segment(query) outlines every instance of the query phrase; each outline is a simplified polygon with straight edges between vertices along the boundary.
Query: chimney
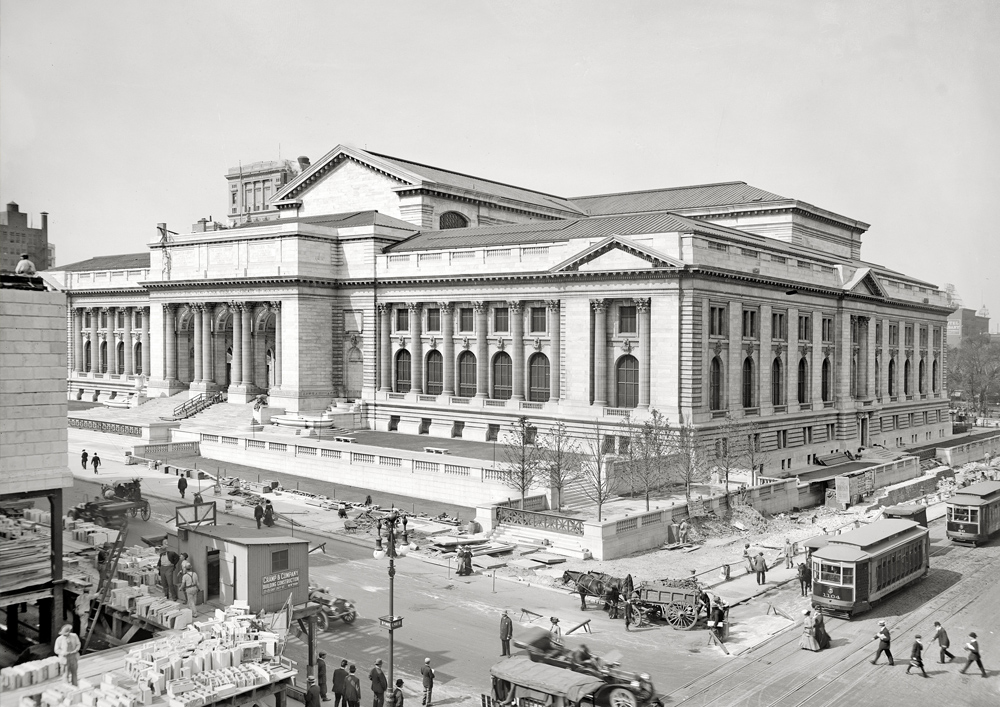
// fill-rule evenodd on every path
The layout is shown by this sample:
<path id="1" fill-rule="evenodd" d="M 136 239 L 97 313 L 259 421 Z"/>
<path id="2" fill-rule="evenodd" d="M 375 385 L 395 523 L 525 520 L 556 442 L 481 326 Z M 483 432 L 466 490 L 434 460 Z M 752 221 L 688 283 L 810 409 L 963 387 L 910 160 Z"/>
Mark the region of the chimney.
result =
<path id="1" fill-rule="evenodd" d="M 7 204 L 7 213 L 19 213 L 19 207 L 17 203 L 12 201 Z"/>
<path id="2" fill-rule="evenodd" d="M 310 159 L 306 156 L 299 156 L 297 159 L 300 168 L 300 172 L 303 172 L 310 167 Z"/>
<path id="3" fill-rule="evenodd" d="M 43 232 L 43 234 L 47 234 L 48 216 L 48 212 L 41 212 L 41 229 Z"/>

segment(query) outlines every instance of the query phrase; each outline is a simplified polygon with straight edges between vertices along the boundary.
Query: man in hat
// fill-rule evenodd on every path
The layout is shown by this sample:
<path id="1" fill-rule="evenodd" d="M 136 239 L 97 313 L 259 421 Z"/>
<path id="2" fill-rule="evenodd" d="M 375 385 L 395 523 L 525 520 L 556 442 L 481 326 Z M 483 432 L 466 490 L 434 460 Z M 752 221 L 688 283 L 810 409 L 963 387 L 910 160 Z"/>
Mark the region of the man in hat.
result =
<path id="1" fill-rule="evenodd" d="M 377 659 L 369 675 L 371 683 L 371 689 L 373 693 L 373 707 L 383 707 L 384 701 L 384 695 L 388 687 L 387 679 L 382 669 L 382 659 Z"/>
<path id="2" fill-rule="evenodd" d="M 91 458 L 91 464 L 93 468 L 95 476 L 98 473 L 98 469 L 102 463 L 102 461 L 99 457 L 98 453 L 96 451 Z"/>
<path id="3" fill-rule="evenodd" d="M 430 657 L 424 659 L 424 664 L 421 669 L 423 692 L 423 698 L 422 705 L 425 707 L 431 707 L 432 703 L 432 695 L 435 673 L 430 664 Z"/>
<path id="4" fill-rule="evenodd" d="M 64 665 L 67 682 L 77 687 L 77 674 L 79 653 L 81 649 L 81 642 L 77 634 L 73 633 L 71 624 L 64 624 L 61 629 L 54 645 L 54 651 Z"/>
<path id="5" fill-rule="evenodd" d="M 894 660 L 890 650 L 890 644 L 891 640 L 889 631 L 886 627 L 886 622 L 880 619 L 878 633 L 874 636 L 879 642 L 877 651 L 874 658 L 871 662 L 872 665 L 876 665 L 879 658 L 884 651 L 890 666 L 894 666 Z"/>
<path id="6" fill-rule="evenodd" d="M 346 701 L 344 696 L 347 676 L 348 676 L 348 661 L 343 659 L 339 667 L 334 670 L 332 679 L 335 705 L 333 707 L 346 707 Z"/>
<path id="7" fill-rule="evenodd" d="M 359 679 L 356 674 L 356 666 L 352 664 L 348 668 L 348 673 L 345 679 L 344 698 L 348 707 L 359 707 L 361 691 Z"/>
<path id="8" fill-rule="evenodd" d="M 404 703 L 404 696 L 402 690 L 403 681 L 401 678 L 396 680 L 394 689 L 392 693 L 392 705 L 389 707 L 403 707 Z"/>
<path id="9" fill-rule="evenodd" d="M 969 640 L 964 647 L 968 654 L 966 665 L 958 672 L 964 674 L 974 661 L 981 671 L 983 677 L 987 677 L 987 673 L 982 665 L 976 632 L 969 632 Z"/>
<path id="10" fill-rule="evenodd" d="M 36 271 L 34 263 L 29 258 L 29 254 L 25 253 L 21 253 L 21 259 L 18 263 L 15 269 L 15 275 L 32 276 L 36 275 Z"/>
<path id="11" fill-rule="evenodd" d="M 331 701 L 327 693 L 327 664 L 325 659 L 327 655 L 325 651 L 320 651 L 318 654 L 317 669 L 317 680 L 322 700 L 323 701 Z"/>
<path id="12" fill-rule="evenodd" d="M 81 455 L 81 460 L 82 467 L 85 471 L 87 468 L 89 456 L 86 450 L 84 448 Z"/>
<path id="13" fill-rule="evenodd" d="M 512 621 L 508 614 L 507 610 L 504 610 L 500 620 L 500 638 L 502 646 L 502 651 L 501 656 L 511 656 L 510 645 L 510 641 L 512 637 Z"/>
<path id="14" fill-rule="evenodd" d="M 187 481 L 185 476 L 181 475 L 178 481 L 178 489 L 182 500 L 185 496 L 185 491 L 188 485 Z"/>
<path id="15" fill-rule="evenodd" d="M 162 582 L 164 594 L 166 598 L 176 601 L 178 597 L 177 592 L 177 586 L 174 578 L 179 560 L 179 555 L 171 550 L 165 541 L 159 549 L 159 559 L 157 564 L 161 582 Z"/>
<path id="16" fill-rule="evenodd" d="M 947 655 L 948 661 L 954 660 L 954 656 L 948 649 L 950 646 L 950 641 L 947 632 L 939 622 L 935 620 L 934 625 L 935 632 L 930 643 L 937 641 L 940 649 L 939 663 L 946 663 L 945 658 Z"/>
<path id="17" fill-rule="evenodd" d="M 321 696 L 319 687 L 317 685 L 317 681 L 315 676 L 310 675 L 307 679 L 307 686 L 304 703 L 306 707 L 320 707 L 321 703 Z"/>
<path id="18" fill-rule="evenodd" d="M 919 634 L 914 637 L 914 643 L 911 650 L 911 655 L 909 664 L 905 672 L 909 674 L 911 669 L 915 667 L 919 669 L 924 677 L 929 677 L 924 669 L 922 658 L 923 645 Z"/>
<path id="19" fill-rule="evenodd" d="M 257 527 L 257 529 L 261 529 L 262 521 L 264 514 L 264 509 L 259 499 L 254 508 L 254 512 L 253 512 Z"/>
<path id="20" fill-rule="evenodd" d="M 753 564 L 756 575 L 756 580 L 758 585 L 762 585 L 766 584 L 766 577 L 767 563 L 762 551 L 753 559 Z"/>

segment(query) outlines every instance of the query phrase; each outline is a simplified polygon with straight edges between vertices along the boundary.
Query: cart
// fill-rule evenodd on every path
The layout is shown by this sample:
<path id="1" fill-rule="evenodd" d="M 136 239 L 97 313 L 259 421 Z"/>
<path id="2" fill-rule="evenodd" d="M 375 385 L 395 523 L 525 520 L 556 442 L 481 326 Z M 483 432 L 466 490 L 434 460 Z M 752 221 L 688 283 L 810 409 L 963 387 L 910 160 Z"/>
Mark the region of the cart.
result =
<path id="1" fill-rule="evenodd" d="M 132 504 L 127 510 L 133 518 L 140 514 L 143 521 L 148 521 L 152 515 L 149 501 L 143 498 L 141 490 L 141 478 L 135 478 L 130 482 L 120 482 L 113 484 L 102 484 L 102 495 L 105 499 L 113 501 L 125 501 Z"/>
<path id="2" fill-rule="evenodd" d="M 134 517 L 137 511 L 135 503 L 130 501 L 100 500 L 96 501 L 89 501 L 78 505 L 68 510 L 66 516 L 73 520 L 82 520 L 92 522 L 102 526 L 114 529 L 122 528 L 126 521 L 126 514 L 131 512 Z M 149 516 L 147 511 L 143 517 L 145 521 Z"/>
<path id="3" fill-rule="evenodd" d="M 629 618 L 632 625 L 640 625 L 650 619 L 662 619 L 676 630 L 692 630 L 697 623 L 700 592 L 670 586 L 662 582 L 643 582 L 636 588 L 630 605 L 632 613 Z"/>

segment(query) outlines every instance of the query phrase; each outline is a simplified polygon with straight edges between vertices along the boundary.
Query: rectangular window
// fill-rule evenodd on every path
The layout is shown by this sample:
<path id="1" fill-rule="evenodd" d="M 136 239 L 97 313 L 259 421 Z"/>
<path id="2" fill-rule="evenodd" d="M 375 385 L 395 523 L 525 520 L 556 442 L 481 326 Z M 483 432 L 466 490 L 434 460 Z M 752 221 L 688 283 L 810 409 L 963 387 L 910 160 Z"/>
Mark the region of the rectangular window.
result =
<path id="1" fill-rule="evenodd" d="M 905 334 L 905 346 L 912 347 L 914 342 L 913 329 L 913 325 L 906 325 L 904 330 Z"/>
<path id="2" fill-rule="evenodd" d="M 742 334 L 743 338 L 749 338 L 753 339 L 757 338 L 757 310 L 744 310 L 743 315 Z"/>
<path id="3" fill-rule="evenodd" d="M 933 333 L 933 345 L 935 349 L 939 349 L 941 345 L 941 330 L 938 328 L 934 328 Z"/>
<path id="4" fill-rule="evenodd" d="M 787 430 L 781 430 L 776 432 L 776 441 L 778 449 L 783 449 L 787 447 Z"/>
<path id="5" fill-rule="evenodd" d="M 499 436 L 500 424 L 488 424 L 488 427 L 486 437 L 486 442 L 493 442 L 498 441 Z"/>
<path id="6" fill-rule="evenodd" d="M 509 308 L 505 307 L 498 307 L 494 309 L 494 331 L 499 332 L 509 332 Z"/>
<path id="7" fill-rule="evenodd" d="M 889 346 L 898 346 L 898 324 L 889 324 Z"/>
<path id="8" fill-rule="evenodd" d="M 833 441 L 835 438 L 835 423 L 830 423 L 826 425 L 826 437 L 827 441 Z"/>
<path id="9" fill-rule="evenodd" d="M 608 435 L 603 438 L 602 443 L 602 454 L 614 454 L 616 450 L 616 437 L 612 435 Z"/>
<path id="10" fill-rule="evenodd" d="M 542 333 L 547 331 L 547 320 L 546 313 L 547 311 L 545 307 L 532 307 L 530 310 L 530 332 L 535 333 Z"/>
<path id="11" fill-rule="evenodd" d="M 875 327 L 875 331 L 876 345 L 881 347 L 882 343 L 882 322 L 877 320 Z"/>
<path id="12" fill-rule="evenodd" d="M 813 438 L 813 433 L 812 427 L 802 427 L 803 444 L 812 444 Z"/>
<path id="13" fill-rule="evenodd" d="M 772 340 L 787 341 L 786 313 L 782 312 L 772 312 Z"/>
<path id="14" fill-rule="evenodd" d="M 275 551 L 271 553 L 271 573 L 284 571 L 289 569 L 289 551 L 287 549 L 283 550 Z"/>
<path id="15" fill-rule="evenodd" d="M 472 308 L 461 308 L 459 311 L 459 330 L 462 332 L 471 332 L 474 328 L 474 312 Z"/>
<path id="16" fill-rule="evenodd" d="M 624 334 L 637 334 L 637 318 L 635 306 L 618 306 L 619 322 L 619 333 Z"/>
<path id="17" fill-rule="evenodd" d="M 812 337 L 811 330 L 811 316 L 807 314 L 800 314 L 798 317 L 798 339 L 801 341 L 810 341 Z"/>
<path id="18" fill-rule="evenodd" d="M 712 305 L 710 309 L 709 336 L 713 336 L 722 337 L 726 336 L 727 328 L 727 308 L 723 305 Z"/>
<path id="19" fill-rule="evenodd" d="M 834 338 L 833 334 L 834 328 L 833 326 L 834 322 L 832 317 L 823 317 L 822 322 L 822 341 L 825 343 L 833 342 Z"/>
<path id="20" fill-rule="evenodd" d="M 427 310 L 427 330 L 430 332 L 439 332 L 441 329 L 441 323 L 440 308 L 432 308 Z"/>
<path id="21" fill-rule="evenodd" d="M 919 334 L 919 342 L 921 348 L 926 348 L 928 343 L 928 331 L 926 327 L 921 327 Z"/>
<path id="22" fill-rule="evenodd" d="M 396 309 L 396 331 L 408 331 L 409 329 L 408 309 Z"/>

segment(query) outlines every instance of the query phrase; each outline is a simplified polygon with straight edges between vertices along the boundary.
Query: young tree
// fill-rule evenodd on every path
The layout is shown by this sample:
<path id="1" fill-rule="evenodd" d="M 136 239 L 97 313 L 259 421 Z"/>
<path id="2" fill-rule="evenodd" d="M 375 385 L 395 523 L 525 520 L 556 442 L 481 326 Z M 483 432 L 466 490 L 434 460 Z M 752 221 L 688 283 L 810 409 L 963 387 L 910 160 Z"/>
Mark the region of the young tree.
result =
<path id="1" fill-rule="evenodd" d="M 661 487 L 667 480 L 666 472 L 668 464 L 671 432 L 667 418 L 656 409 L 652 409 L 648 420 L 643 423 L 633 438 L 632 444 L 631 481 L 642 489 L 646 504 L 646 511 L 650 509 L 650 491 Z"/>
<path id="2" fill-rule="evenodd" d="M 696 483 L 704 483 L 710 477 L 710 467 L 703 443 L 699 440 L 694 427 L 689 424 L 684 424 L 674 431 L 672 438 L 672 469 L 674 478 L 684 486 L 686 500 L 690 500 L 692 486 Z"/>
<path id="3" fill-rule="evenodd" d="M 527 491 L 541 482 L 542 458 L 542 450 L 534 443 L 537 432 L 526 417 L 519 417 L 504 435 L 502 451 L 503 461 L 500 469 L 502 483 L 520 493 L 522 511 Z"/>
<path id="4" fill-rule="evenodd" d="M 566 424 L 559 420 L 542 438 L 540 442 L 543 472 L 548 480 L 549 485 L 555 492 L 557 511 L 561 510 L 563 503 L 563 492 L 565 488 L 580 478 L 581 455 L 578 441 L 569 435 Z"/>
<path id="5" fill-rule="evenodd" d="M 990 398 L 1000 393 L 1000 343 L 992 343 L 988 334 L 964 338 L 960 347 L 949 349 L 948 357 L 949 373 L 949 387 L 953 390 L 961 390 L 967 393 L 967 398 L 981 415 L 987 415 Z"/>
<path id="6" fill-rule="evenodd" d="M 751 478 L 751 485 L 755 485 L 758 478 L 763 474 L 765 466 L 770 459 L 770 453 L 764 450 L 762 440 L 762 432 L 763 428 L 756 419 L 745 419 L 741 424 L 741 441 L 744 465 L 750 470 Z"/>
<path id="7" fill-rule="evenodd" d="M 614 474 L 614 459 L 613 448 L 609 451 L 607 445 L 609 439 L 615 439 L 606 435 L 600 423 L 596 422 L 591 430 L 584 439 L 585 457 L 581 466 L 581 480 L 584 494 L 597 505 L 598 522 L 602 521 L 603 505 L 615 495 L 617 488 L 617 480 Z"/>
<path id="8" fill-rule="evenodd" d="M 721 437 L 715 443 L 715 466 L 726 491 L 728 493 L 730 474 L 745 468 L 747 437 L 742 423 L 731 415 L 727 414 L 723 425 L 720 429 Z"/>
<path id="9" fill-rule="evenodd" d="M 617 436 L 618 444 L 618 459 L 616 466 L 618 473 L 620 488 L 627 483 L 628 497 L 634 497 L 636 490 L 636 445 L 642 428 L 634 422 L 629 411 L 618 425 L 619 432 Z"/>

